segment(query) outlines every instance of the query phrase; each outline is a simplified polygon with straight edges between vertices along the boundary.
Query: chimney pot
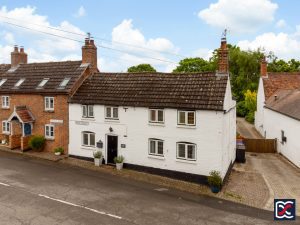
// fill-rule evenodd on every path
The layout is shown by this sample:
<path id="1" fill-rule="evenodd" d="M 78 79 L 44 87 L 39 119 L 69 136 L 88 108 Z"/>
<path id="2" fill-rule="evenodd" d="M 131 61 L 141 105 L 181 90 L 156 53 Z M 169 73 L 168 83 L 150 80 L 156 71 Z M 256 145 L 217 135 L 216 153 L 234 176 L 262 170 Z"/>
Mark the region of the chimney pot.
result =
<path id="1" fill-rule="evenodd" d="M 14 52 L 19 52 L 18 45 L 14 45 Z"/>
<path id="2" fill-rule="evenodd" d="M 226 38 L 224 37 L 222 37 L 221 41 L 221 45 L 218 51 L 218 58 L 219 56 L 218 63 L 218 73 L 224 74 L 228 74 L 229 70 L 228 55 L 228 51 Z"/>

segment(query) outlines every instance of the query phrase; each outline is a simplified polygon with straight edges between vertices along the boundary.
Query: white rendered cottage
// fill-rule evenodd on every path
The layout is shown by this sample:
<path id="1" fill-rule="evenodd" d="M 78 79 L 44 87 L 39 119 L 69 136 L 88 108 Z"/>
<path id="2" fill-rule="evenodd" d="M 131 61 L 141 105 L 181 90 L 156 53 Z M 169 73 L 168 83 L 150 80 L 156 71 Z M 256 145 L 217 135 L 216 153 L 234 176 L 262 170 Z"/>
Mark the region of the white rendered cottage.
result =
<path id="1" fill-rule="evenodd" d="M 70 133 L 69 152 L 70 156 L 88 158 L 92 158 L 95 150 L 99 149 L 104 153 L 105 163 L 113 163 L 113 158 L 118 155 L 123 155 L 125 159 L 125 167 L 131 168 L 197 182 L 202 182 L 211 170 L 217 170 L 221 172 L 223 179 L 230 169 L 235 159 L 236 109 L 236 103 L 232 98 L 230 80 L 228 74 L 228 50 L 226 44 L 226 39 L 222 39 L 220 52 L 219 72 L 183 74 L 151 73 L 97 73 L 85 81 L 70 100 L 69 109 L 69 120 Z"/>

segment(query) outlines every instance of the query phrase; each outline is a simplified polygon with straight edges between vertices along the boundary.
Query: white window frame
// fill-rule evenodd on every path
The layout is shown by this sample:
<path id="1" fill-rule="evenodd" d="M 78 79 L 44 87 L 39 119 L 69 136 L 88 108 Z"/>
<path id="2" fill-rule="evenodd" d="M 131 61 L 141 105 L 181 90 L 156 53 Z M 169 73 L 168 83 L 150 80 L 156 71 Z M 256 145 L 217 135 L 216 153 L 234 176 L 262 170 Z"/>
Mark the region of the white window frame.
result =
<path id="1" fill-rule="evenodd" d="M 54 101 L 54 97 L 52 97 L 46 96 L 45 98 L 44 96 L 44 101 L 45 111 L 54 111 L 54 106 L 55 102 Z M 51 100 L 53 101 L 53 105 L 51 107 Z M 47 105 L 47 100 L 48 102 L 49 105 Z"/>
<path id="2" fill-rule="evenodd" d="M 95 147 L 96 145 L 96 134 L 93 132 L 87 131 L 83 131 L 81 135 L 82 137 L 82 146 L 87 147 Z M 84 142 L 84 135 L 88 135 L 88 142 L 86 145 Z M 91 135 L 94 135 L 94 142 L 95 142 L 92 146 L 91 141 Z"/>
<path id="3" fill-rule="evenodd" d="M 11 130 L 10 126 L 10 122 L 5 120 L 3 121 L 2 122 L 2 133 L 5 134 L 10 134 L 10 130 Z"/>
<path id="4" fill-rule="evenodd" d="M 2 96 L 2 108 L 8 109 L 9 107 L 10 109 L 10 97 L 8 96 Z"/>
<path id="5" fill-rule="evenodd" d="M 160 139 L 150 138 L 149 137 L 148 144 L 148 154 L 151 155 L 163 157 L 164 155 L 164 141 Z M 162 154 L 158 153 L 158 144 L 160 141 L 163 145 L 163 152 Z M 154 142 L 155 144 L 155 153 L 151 153 L 151 142 Z"/>
<path id="6" fill-rule="evenodd" d="M 196 161 L 197 159 L 197 148 L 196 144 L 192 143 L 184 142 L 177 142 L 176 145 L 177 145 L 176 150 L 176 158 L 182 160 L 192 161 Z M 194 153 L 195 157 L 196 158 L 189 158 L 188 155 L 188 146 L 192 146 L 194 147 L 195 155 Z M 179 145 L 184 145 L 185 147 L 185 157 L 179 157 Z"/>
<path id="7" fill-rule="evenodd" d="M 55 126 L 51 124 L 46 124 L 45 127 L 45 138 L 50 140 L 54 140 L 55 138 Z"/>
<path id="8" fill-rule="evenodd" d="M 119 107 L 109 106 L 105 106 L 105 119 L 114 120 L 119 120 Z M 117 115 L 118 113 L 117 117 L 114 117 L 114 110 L 117 110 Z M 110 109 L 110 114 L 112 115 L 108 116 L 107 115 L 107 110 Z"/>
<path id="9" fill-rule="evenodd" d="M 154 109 L 150 108 L 149 111 L 149 123 L 158 123 L 163 124 L 165 121 L 164 109 Z M 158 113 L 160 110 L 163 114 L 163 120 L 161 121 L 158 120 Z M 152 120 L 151 115 L 152 117 L 152 111 L 156 112 L 155 113 L 155 120 Z"/>
<path id="10" fill-rule="evenodd" d="M 188 110 L 178 110 L 177 115 L 177 123 L 178 125 L 189 126 L 195 126 L 196 124 L 196 111 Z M 193 124 L 189 124 L 188 121 L 188 115 L 189 113 L 193 113 L 194 115 L 194 122 Z M 185 113 L 185 123 L 180 123 L 180 113 L 183 113 L 181 112 Z"/>
<path id="11" fill-rule="evenodd" d="M 94 105 L 82 105 L 82 117 L 85 118 L 94 118 Z"/>

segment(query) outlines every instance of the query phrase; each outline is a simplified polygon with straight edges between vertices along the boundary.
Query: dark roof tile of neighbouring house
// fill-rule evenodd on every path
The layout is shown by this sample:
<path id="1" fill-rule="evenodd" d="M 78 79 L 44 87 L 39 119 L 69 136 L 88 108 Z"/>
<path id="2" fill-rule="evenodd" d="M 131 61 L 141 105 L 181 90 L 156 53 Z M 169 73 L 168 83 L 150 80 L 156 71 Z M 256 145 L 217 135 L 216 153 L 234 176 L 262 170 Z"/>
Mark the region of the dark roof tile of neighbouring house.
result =
<path id="1" fill-rule="evenodd" d="M 81 66 L 81 61 L 64 61 L 62 62 L 53 62 L 37 63 L 21 64 L 15 68 L 10 68 L 10 65 L 0 65 L 0 79 L 8 79 L 0 88 L 0 93 L 7 93 L 11 94 L 18 93 L 25 93 L 29 94 L 40 93 L 68 93 L 84 71 L 88 66 Z M 61 88 L 60 85 L 65 78 L 70 78 L 70 80 L 64 88 Z M 44 86 L 40 87 L 38 86 L 44 78 L 49 78 L 48 82 Z M 24 81 L 19 87 L 15 86 L 20 79 L 24 79 Z"/>
<path id="2" fill-rule="evenodd" d="M 146 107 L 175 108 L 198 109 L 209 110 L 223 110 L 224 99 L 227 85 L 228 76 L 218 76 L 214 73 L 197 73 L 181 74 L 159 73 L 97 73 L 87 79 L 70 100 L 71 103 L 125 106 Z"/>
<path id="3" fill-rule="evenodd" d="M 300 89 L 292 90 L 280 90 L 274 93 L 267 101 L 265 107 L 295 119 L 300 120 Z"/>
<path id="4" fill-rule="evenodd" d="M 265 95 L 265 100 L 266 100 L 271 96 L 278 90 L 283 89 L 296 89 L 300 88 L 300 72 L 291 73 L 279 72 L 270 72 L 269 71 L 268 76 L 269 77 L 263 78 L 263 84 Z"/>

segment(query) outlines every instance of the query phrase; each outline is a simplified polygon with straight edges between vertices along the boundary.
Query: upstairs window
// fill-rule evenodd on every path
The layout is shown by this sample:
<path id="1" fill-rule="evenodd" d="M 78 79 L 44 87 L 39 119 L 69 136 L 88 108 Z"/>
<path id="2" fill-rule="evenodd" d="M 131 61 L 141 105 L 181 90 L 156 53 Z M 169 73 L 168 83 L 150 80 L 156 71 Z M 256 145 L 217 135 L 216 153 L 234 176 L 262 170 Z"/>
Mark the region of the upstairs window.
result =
<path id="1" fill-rule="evenodd" d="M 9 108 L 10 106 L 9 96 L 2 96 L 2 108 Z"/>
<path id="2" fill-rule="evenodd" d="M 163 140 L 157 139 L 149 139 L 149 155 L 163 156 L 164 154 L 164 144 Z"/>
<path id="3" fill-rule="evenodd" d="M 94 118 L 94 106 L 92 105 L 82 105 L 82 117 L 85 118 Z"/>
<path id="4" fill-rule="evenodd" d="M 67 85 L 71 78 L 66 78 L 60 83 L 59 87 L 60 89 L 64 89 Z"/>
<path id="5" fill-rule="evenodd" d="M 13 86 L 16 88 L 18 88 L 20 85 L 21 87 L 21 85 L 25 80 L 26 79 L 22 78 Z"/>
<path id="6" fill-rule="evenodd" d="M 152 123 L 164 123 L 164 110 L 162 109 L 149 109 L 149 122 Z"/>
<path id="7" fill-rule="evenodd" d="M 1 79 L 0 82 L 0 87 L 8 80 L 6 79 Z"/>
<path id="8" fill-rule="evenodd" d="M 192 143 L 182 142 L 178 142 L 177 145 L 177 158 L 180 159 L 194 161 L 196 160 L 196 145 Z"/>
<path id="9" fill-rule="evenodd" d="M 47 139 L 54 140 L 55 135 L 54 130 L 54 125 L 48 124 L 46 125 L 45 126 L 45 138 Z"/>
<path id="10" fill-rule="evenodd" d="M 54 111 L 54 97 L 45 97 L 45 111 Z"/>
<path id="11" fill-rule="evenodd" d="M 39 84 L 37 88 L 43 88 L 45 85 L 49 80 L 49 78 L 44 78 Z"/>
<path id="12" fill-rule="evenodd" d="M 2 133 L 7 134 L 11 133 L 10 132 L 10 122 L 6 121 L 2 121 Z"/>
<path id="13" fill-rule="evenodd" d="M 118 107 L 107 107 L 109 106 L 105 107 L 105 118 L 108 119 L 118 120 L 119 119 L 118 114 Z"/>
<path id="14" fill-rule="evenodd" d="M 188 111 L 178 110 L 178 125 L 195 126 L 196 119 L 195 116 L 195 111 Z"/>

